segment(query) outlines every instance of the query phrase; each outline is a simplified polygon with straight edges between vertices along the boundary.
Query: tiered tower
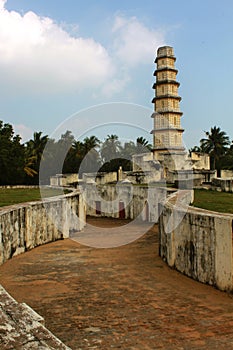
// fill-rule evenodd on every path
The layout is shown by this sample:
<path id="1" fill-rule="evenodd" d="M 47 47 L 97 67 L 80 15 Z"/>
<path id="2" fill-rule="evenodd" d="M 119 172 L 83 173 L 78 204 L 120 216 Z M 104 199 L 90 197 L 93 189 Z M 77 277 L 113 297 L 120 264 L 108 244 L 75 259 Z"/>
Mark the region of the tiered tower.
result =
<path id="1" fill-rule="evenodd" d="M 151 133 L 153 133 L 153 152 L 156 159 L 159 154 L 177 153 L 179 154 L 184 152 L 184 149 L 182 139 L 182 134 L 184 130 L 181 127 L 180 119 L 183 113 L 180 110 L 180 105 L 181 98 L 178 94 L 179 82 L 175 81 L 178 71 L 175 67 L 175 63 L 176 59 L 173 48 L 168 46 L 158 48 L 156 61 L 157 67 L 154 73 L 156 77 L 156 83 L 152 86 L 155 90 L 155 97 L 152 102 L 154 105 L 154 112 L 152 116 L 154 119 L 154 128 Z"/>

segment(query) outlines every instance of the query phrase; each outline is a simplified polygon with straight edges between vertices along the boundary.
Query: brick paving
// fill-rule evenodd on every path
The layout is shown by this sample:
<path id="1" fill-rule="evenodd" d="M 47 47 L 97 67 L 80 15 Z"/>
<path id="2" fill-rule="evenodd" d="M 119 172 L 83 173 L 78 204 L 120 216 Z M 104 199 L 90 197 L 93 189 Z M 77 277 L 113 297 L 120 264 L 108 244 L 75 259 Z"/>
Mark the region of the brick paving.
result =
<path id="1" fill-rule="evenodd" d="M 45 318 L 45 326 L 68 346 L 74 350 L 97 349 L 125 349 L 129 350 L 164 349 L 172 350 L 213 349 L 233 349 L 233 300 L 232 295 L 218 291 L 212 287 L 197 282 L 169 268 L 158 256 L 158 237 L 156 224 L 148 233 L 138 240 L 122 247 L 105 249 L 97 249 L 81 245 L 73 240 L 68 239 L 43 246 L 14 258 L 0 267 L 0 282 L 17 301 L 26 303 Z M 115 227 L 122 222 L 106 219 L 91 219 L 91 224 L 107 227 Z"/>

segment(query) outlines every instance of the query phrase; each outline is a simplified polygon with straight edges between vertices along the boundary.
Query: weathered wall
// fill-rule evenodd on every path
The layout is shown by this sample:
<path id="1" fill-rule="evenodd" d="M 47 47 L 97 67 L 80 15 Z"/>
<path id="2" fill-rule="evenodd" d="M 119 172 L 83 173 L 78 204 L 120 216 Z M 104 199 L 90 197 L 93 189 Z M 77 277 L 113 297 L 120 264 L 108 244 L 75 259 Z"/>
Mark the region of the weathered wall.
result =
<path id="1" fill-rule="evenodd" d="M 166 179 L 167 181 L 172 183 L 185 181 L 189 180 L 192 182 L 192 186 L 200 186 L 205 182 L 210 182 L 216 175 L 215 171 L 205 170 L 196 170 L 190 169 L 192 170 L 190 170 L 168 171 Z"/>
<path id="2" fill-rule="evenodd" d="M 191 152 L 191 159 L 193 163 L 193 169 L 198 169 L 203 170 L 201 169 L 210 170 L 210 156 L 207 154 L 203 154 L 199 152 Z"/>
<path id="3" fill-rule="evenodd" d="M 50 179 L 50 185 L 53 186 L 68 186 L 74 183 L 77 183 L 78 181 L 78 173 L 73 173 L 69 174 L 56 174 L 55 176 L 51 176 Z"/>
<path id="4" fill-rule="evenodd" d="M 232 227 L 233 215 L 226 215 L 189 207 L 185 209 L 180 205 L 175 205 L 173 196 L 163 207 L 163 211 L 159 218 L 160 244 L 160 255 L 170 266 L 187 275 L 201 282 L 216 286 L 221 290 L 232 290 Z M 178 191 L 177 194 L 181 193 L 183 191 Z"/>
<path id="5" fill-rule="evenodd" d="M 233 171 L 231 170 L 221 170 L 221 178 L 229 178 L 227 179 L 232 178 L 233 178 Z"/>
<path id="6" fill-rule="evenodd" d="M 147 162 L 147 170 L 149 167 L 150 171 L 144 171 L 146 170 L 135 172 L 137 171 L 122 171 L 120 168 L 117 174 L 117 172 L 105 173 L 97 173 L 99 174 L 93 173 L 83 174 L 83 182 L 88 183 L 92 182 L 96 182 L 97 185 L 104 185 L 109 183 L 113 183 L 127 179 L 134 184 L 145 184 L 155 181 L 153 182 L 158 181 L 157 182 L 161 180 L 161 173 L 160 166 L 157 162 L 153 161 L 149 162 Z"/>
<path id="7" fill-rule="evenodd" d="M 213 178 L 211 184 L 211 188 L 214 190 L 226 192 L 233 192 L 233 178 L 223 178 L 225 179 L 219 178 Z"/>
<path id="8" fill-rule="evenodd" d="M 152 161 L 147 163 L 150 164 L 151 168 L 151 170 L 149 171 L 141 171 L 135 172 L 137 171 L 131 172 L 124 172 L 123 175 L 124 179 L 130 180 L 129 181 L 133 184 L 149 184 L 155 182 L 161 182 L 165 183 L 165 181 L 161 180 L 161 170 L 156 169 L 157 163 L 154 161 Z M 153 167 L 154 165 L 154 169 Z"/>
<path id="9" fill-rule="evenodd" d="M 0 299 L 1 311 L 0 315 L 1 345 L 1 349 L 31 349 L 72 350 L 66 346 L 47 329 L 44 326 L 44 319 L 33 310 L 25 303 L 17 303 L 5 290 L 1 285 L 0 288 Z"/>
<path id="10" fill-rule="evenodd" d="M 129 183 L 130 184 L 120 184 L 116 186 L 112 185 L 97 186 L 94 184 L 86 184 L 85 189 L 85 194 L 87 209 L 87 215 L 118 218 L 120 217 L 120 202 L 123 203 L 126 219 L 140 219 L 144 221 L 158 222 L 159 210 L 159 203 L 163 201 L 166 197 L 167 192 L 166 188 L 161 188 L 150 186 L 135 186 Z M 100 213 L 96 213 L 96 202 L 100 202 Z"/>
<path id="11" fill-rule="evenodd" d="M 83 181 L 88 183 L 91 179 L 99 185 L 102 185 L 106 183 L 110 183 L 118 181 L 118 176 L 117 172 L 111 172 L 107 173 L 101 172 L 99 173 L 83 173 L 82 178 Z"/>
<path id="12" fill-rule="evenodd" d="M 69 237 L 70 230 L 81 230 L 85 224 L 85 208 L 82 196 L 80 193 L 75 192 L 64 196 L 49 198 L 43 201 L 26 203 L 7 207 L 3 207 L 0 211 L 0 265 L 13 256 L 40 245 L 47 243 L 63 238 Z"/>

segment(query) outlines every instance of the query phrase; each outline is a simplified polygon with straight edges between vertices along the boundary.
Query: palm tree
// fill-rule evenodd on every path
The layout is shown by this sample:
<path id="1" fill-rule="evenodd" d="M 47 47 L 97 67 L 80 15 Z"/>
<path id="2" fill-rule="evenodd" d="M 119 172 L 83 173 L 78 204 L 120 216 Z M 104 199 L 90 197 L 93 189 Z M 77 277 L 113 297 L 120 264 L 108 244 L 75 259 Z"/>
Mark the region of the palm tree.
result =
<path id="1" fill-rule="evenodd" d="M 77 141 L 76 145 L 79 156 L 79 160 L 81 161 L 81 166 L 79 169 L 80 176 L 83 172 L 95 172 L 99 169 L 100 163 L 99 154 L 97 150 L 100 146 L 100 140 L 95 136 L 89 136 L 91 137 L 87 137 L 82 141 L 84 142 L 79 142 Z"/>
<path id="2" fill-rule="evenodd" d="M 219 164 L 218 164 L 220 159 L 226 152 L 230 143 L 229 138 L 224 131 L 223 131 L 218 127 L 215 126 L 211 128 L 210 132 L 205 132 L 206 136 L 206 138 L 201 139 L 200 142 L 201 148 L 205 153 L 209 154 L 212 161 L 212 169 L 217 169 L 219 176 L 220 167 L 219 169 Z"/>
<path id="3" fill-rule="evenodd" d="M 138 153 L 136 154 L 143 153 L 151 151 L 152 147 L 151 143 L 150 145 L 148 141 L 149 140 L 147 140 L 143 137 L 138 137 L 136 140 L 137 152 Z"/>
<path id="4" fill-rule="evenodd" d="M 100 141 L 96 136 L 92 136 L 90 137 L 86 137 L 83 141 L 83 145 L 84 155 L 85 155 L 89 152 L 93 150 L 97 151 L 96 150 L 97 147 L 98 149 L 100 145 Z"/>
<path id="5" fill-rule="evenodd" d="M 136 147 L 134 142 L 132 141 L 128 141 L 130 142 L 125 142 L 121 150 L 121 154 L 122 158 L 129 159 L 131 160 L 132 156 L 133 155 L 137 153 L 137 147 Z"/>
<path id="6" fill-rule="evenodd" d="M 192 147 L 192 148 L 189 149 L 189 154 L 191 157 L 191 153 L 197 153 L 202 154 L 206 153 L 202 144 L 199 145 L 201 146 L 197 146 L 197 145 Z"/>
<path id="7" fill-rule="evenodd" d="M 228 149 L 224 157 L 222 158 L 221 159 L 221 167 L 222 169 L 233 170 L 233 142 L 232 140 L 231 145 Z"/>
<path id="8" fill-rule="evenodd" d="M 81 141 L 77 141 L 75 140 L 72 145 L 72 148 L 75 155 L 77 159 L 82 159 L 83 157 L 83 143 Z"/>
<path id="9" fill-rule="evenodd" d="M 38 174 L 38 173 L 39 172 L 34 169 L 33 168 L 35 164 L 36 160 L 36 157 L 34 156 L 28 156 L 30 157 L 25 157 L 24 171 L 27 176 L 32 177 L 33 177 Z"/>
<path id="10" fill-rule="evenodd" d="M 24 169 L 25 173 L 31 177 L 33 177 L 38 174 L 39 170 L 40 162 L 41 161 L 44 149 L 48 140 L 48 135 L 42 136 L 42 132 L 34 132 L 33 137 L 34 138 L 30 140 L 26 143 L 25 152 L 25 164 Z"/>
<path id="11" fill-rule="evenodd" d="M 48 135 L 42 136 L 42 132 L 34 132 L 33 137 L 34 138 L 30 140 L 26 143 L 27 153 L 30 154 L 30 157 L 33 156 L 35 157 L 37 164 L 41 159 L 42 155 L 46 144 L 48 140 Z"/>
<path id="12" fill-rule="evenodd" d="M 118 136 L 114 134 L 110 134 L 112 135 L 107 135 L 107 137 L 103 143 L 101 149 L 101 156 L 104 162 L 107 162 L 111 160 L 111 159 L 115 159 L 118 157 L 120 157 L 121 148 L 121 144 L 119 140 L 118 141 Z"/>

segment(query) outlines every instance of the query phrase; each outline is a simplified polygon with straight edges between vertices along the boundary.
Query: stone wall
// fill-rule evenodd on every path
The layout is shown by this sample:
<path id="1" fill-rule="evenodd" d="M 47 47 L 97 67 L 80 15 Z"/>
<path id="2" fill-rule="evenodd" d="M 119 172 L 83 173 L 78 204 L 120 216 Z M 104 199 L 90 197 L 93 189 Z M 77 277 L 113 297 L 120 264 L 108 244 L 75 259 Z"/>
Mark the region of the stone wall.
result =
<path id="1" fill-rule="evenodd" d="M 201 282 L 213 285 L 222 290 L 232 290 L 232 229 L 233 215 L 226 215 L 195 208 L 189 207 L 184 208 L 176 203 L 176 199 L 174 195 L 164 204 L 162 213 L 159 218 L 160 244 L 160 257 L 172 267 L 192 278 Z M 187 193 L 187 191 L 177 191 L 176 196 L 181 195 Z"/>
<path id="2" fill-rule="evenodd" d="M 78 173 L 72 173 L 68 174 L 56 174 L 55 176 L 51 176 L 50 179 L 50 186 L 69 186 L 73 184 L 78 182 Z"/>
<path id="3" fill-rule="evenodd" d="M 165 200 L 167 193 L 167 189 L 165 188 L 146 185 L 142 186 L 133 185 L 130 183 L 124 183 L 116 185 L 110 185 L 96 186 L 96 184 L 86 184 L 84 190 L 86 201 L 86 209 L 87 215 L 118 218 L 122 218 L 122 209 L 124 212 L 124 219 L 133 219 L 137 218 L 143 221 L 158 222 L 159 210 L 159 203 Z"/>
<path id="4" fill-rule="evenodd" d="M 226 192 L 233 192 L 233 178 L 213 178 L 211 184 L 211 188 L 214 190 Z"/>
<path id="5" fill-rule="evenodd" d="M 97 183 L 98 185 L 102 185 L 106 183 L 110 183 L 118 181 L 118 173 L 116 172 L 111 172 L 107 173 L 103 172 L 98 172 L 100 173 L 83 173 L 82 178 L 83 181 L 89 183 L 87 182 L 93 181 Z"/>
<path id="6" fill-rule="evenodd" d="M 17 303 L 5 290 L 1 285 L 0 288 L 0 304 L 1 308 L 0 319 L 0 343 L 1 349 L 22 349 L 26 350 L 41 349 L 71 350 L 56 337 L 47 329 L 44 326 L 44 319 L 33 310 L 25 303 Z"/>
<path id="7" fill-rule="evenodd" d="M 221 178 L 233 178 L 233 171 L 231 170 L 221 170 Z"/>
<path id="8" fill-rule="evenodd" d="M 208 154 L 204 154 L 199 152 L 191 152 L 191 159 L 193 163 L 193 169 L 196 169 L 203 170 L 201 169 L 210 170 L 210 156 Z"/>
<path id="9" fill-rule="evenodd" d="M 13 256 L 24 252 L 37 246 L 60 239 L 69 237 L 70 230 L 81 230 L 85 224 L 85 219 L 86 215 L 84 202 L 81 194 L 77 192 L 72 192 L 74 193 L 63 196 L 49 198 L 43 201 L 20 204 L 7 207 L 3 207 L 0 211 L 0 265 Z"/>

